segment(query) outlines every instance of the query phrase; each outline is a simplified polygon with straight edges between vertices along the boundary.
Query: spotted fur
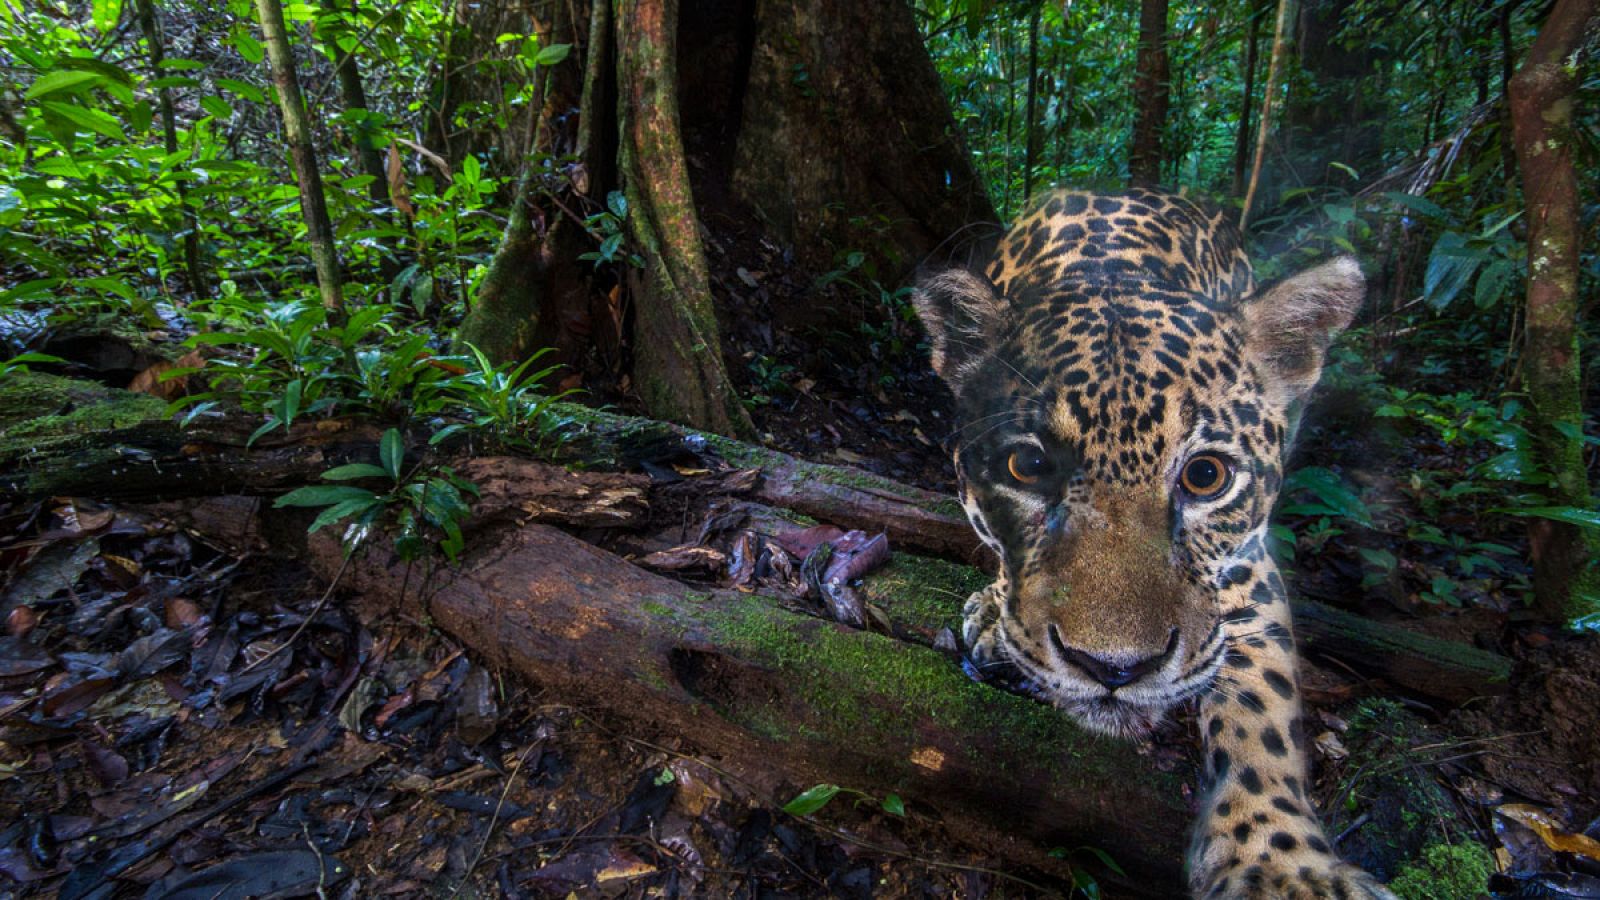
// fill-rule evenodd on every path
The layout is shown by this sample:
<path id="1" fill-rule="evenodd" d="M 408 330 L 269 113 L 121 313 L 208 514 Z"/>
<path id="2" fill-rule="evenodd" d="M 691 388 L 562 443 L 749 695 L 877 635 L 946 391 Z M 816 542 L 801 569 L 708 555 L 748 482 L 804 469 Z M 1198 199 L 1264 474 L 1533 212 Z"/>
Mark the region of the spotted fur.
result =
<path id="1" fill-rule="evenodd" d="M 976 662 L 1013 664 L 1088 728 L 1125 737 L 1146 734 L 1175 704 L 1198 699 L 1206 753 L 1206 795 L 1186 862 L 1195 897 L 1391 898 L 1370 876 L 1337 859 L 1310 803 L 1290 618 L 1284 583 L 1265 545 L 1269 513 L 1281 486 L 1289 407 L 1315 383 L 1328 341 L 1350 321 L 1364 290 L 1358 266 L 1343 258 L 1258 292 L 1238 232 L 1228 220 L 1175 195 L 1135 190 L 1125 194 L 1055 193 L 1013 227 L 982 274 L 958 270 L 934 276 L 915 298 L 930 336 L 935 369 L 952 385 L 962 426 L 954 446 L 961 500 L 978 535 L 1000 557 L 999 579 L 967 601 L 964 636 Z"/>

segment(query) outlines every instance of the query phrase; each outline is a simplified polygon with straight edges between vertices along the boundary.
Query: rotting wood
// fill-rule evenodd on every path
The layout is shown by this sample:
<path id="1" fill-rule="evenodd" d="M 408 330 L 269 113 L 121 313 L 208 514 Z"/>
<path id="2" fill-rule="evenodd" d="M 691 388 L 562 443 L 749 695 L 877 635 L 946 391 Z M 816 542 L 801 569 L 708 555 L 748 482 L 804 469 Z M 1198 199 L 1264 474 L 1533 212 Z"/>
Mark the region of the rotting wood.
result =
<path id="1" fill-rule="evenodd" d="M 377 426 L 322 422 L 267 436 L 247 451 L 243 445 L 255 422 L 234 415 L 184 432 L 165 413 L 165 404 L 151 397 L 50 376 L 13 374 L 0 388 L 0 492 L 27 497 L 71 495 L 146 500 L 238 494 L 276 494 L 316 480 L 323 471 L 348 461 L 375 461 Z M 786 454 L 676 425 L 553 403 L 559 440 L 549 451 L 558 461 L 591 470 L 583 475 L 559 478 L 549 466 L 532 461 L 463 463 L 463 470 L 521 468 L 553 491 L 531 506 L 509 477 L 481 501 L 473 531 L 492 531 L 496 522 L 542 519 L 577 527 L 633 524 L 637 519 L 617 512 L 633 503 L 619 498 L 607 513 L 580 513 L 602 481 L 625 493 L 646 484 L 641 475 L 605 481 L 646 464 L 725 462 L 737 468 L 760 468 L 761 476 L 744 498 L 848 528 L 887 533 L 893 549 L 990 564 L 954 499 L 853 468 L 808 462 Z M 1295 602 L 1297 635 L 1312 654 L 1330 657 L 1414 695 L 1452 703 L 1502 691 L 1511 666 L 1506 658 L 1459 643 L 1420 635 L 1311 602 Z M 971 568 L 940 563 L 950 569 L 928 588 L 950 594 L 956 607 L 985 577 Z M 920 624 L 929 629 L 958 624 L 923 614 Z"/>
<path id="2" fill-rule="evenodd" d="M 1124 742 L 1089 735 L 1043 704 L 968 680 L 954 660 L 929 648 L 787 610 L 771 598 L 731 591 L 693 591 L 547 526 L 534 525 L 505 535 L 499 543 L 476 547 L 459 568 L 436 568 L 418 593 L 419 574 L 381 552 L 363 554 L 348 567 L 343 582 L 364 604 L 388 604 L 412 584 L 406 603 L 489 660 L 549 687 L 564 700 L 603 708 L 636 724 L 683 735 L 730 766 L 788 777 L 791 790 L 826 781 L 873 793 L 898 792 L 913 812 L 936 811 L 947 828 L 1012 863 L 1052 866 L 1047 848 L 1095 845 L 1141 875 L 1140 895 L 1169 896 L 1176 892 L 1184 832 L 1190 817 L 1179 775 L 1163 772 Z M 324 578 L 337 572 L 342 558 L 336 540 L 319 533 L 308 556 Z M 998 839 L 1000 829 L 1025 841 Z"/>

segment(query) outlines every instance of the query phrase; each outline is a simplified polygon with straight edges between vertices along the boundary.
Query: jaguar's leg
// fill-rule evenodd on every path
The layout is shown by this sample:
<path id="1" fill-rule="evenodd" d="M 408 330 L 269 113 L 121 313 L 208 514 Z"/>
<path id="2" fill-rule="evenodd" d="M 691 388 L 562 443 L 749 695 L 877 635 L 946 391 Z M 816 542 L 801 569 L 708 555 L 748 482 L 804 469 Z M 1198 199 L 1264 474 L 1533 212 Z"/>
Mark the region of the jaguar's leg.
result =
<path id="1" fill-rule="evenodd" d="M 1201 720 L 1206 752 L 1205 775 L 1211 791 L 1202 806 L 1188 857 L 1191 891 L 1199 898 L 1344 898 L 1393 900 L 1394 895 L 1367 873 L 1338 859 L 1312 806 L 1307 778 L 1308 758 L 1297 722 L 1300 708 L 1295 652 L 1282 580 L 1270 563 L 1260 562 L 1254 580 L 1224 592 L 1228 653 L 1216 685 L 1201 702 Z"/>

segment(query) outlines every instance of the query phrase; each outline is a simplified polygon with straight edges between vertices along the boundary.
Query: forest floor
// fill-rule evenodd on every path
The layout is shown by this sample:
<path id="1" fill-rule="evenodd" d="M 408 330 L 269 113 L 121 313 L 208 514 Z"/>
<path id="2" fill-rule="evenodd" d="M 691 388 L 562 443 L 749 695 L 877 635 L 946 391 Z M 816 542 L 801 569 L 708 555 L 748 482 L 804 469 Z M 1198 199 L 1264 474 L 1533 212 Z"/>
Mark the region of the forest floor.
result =
<path id="1" fill-rule="evenodd" d="M 575 897 L 1023 897 L 1073 894 L 1069 879 L 1001 868 L 992 855 L 955 841 L 909 797 L 904 816 L 846 794 L 812 817 L 790 816 L 781 806 L 810 785 L 753 784 L 695 746 L 693 734 L 645 734 L 532 685 L 491 672 L 426 620 L 360 622 L 295 560 L 201 542 L 168 523 L 159 508 L 121 508 L 69 497 L 42 503 L 0 505 L 0 550 L 6 635 L 0 638 L 0 823 L 0 897 L 432 896 Z M 1473 643 L 1515 659 L 1516 675 L 1498 696 L 1450 710 L 1314 660 L 1304 673 L 1317 766 L 1317 796 L 1345 855 L 1391 878 L 1427 844 L 1471 842 L 1499 851 L 1506 895 L 1531 885 L 1587 897 L 1600 883 L 1596 820 L 1600 808 L 1600 644 L 1542 628 L 1523 614 L 1514 571 L 1471 581 L 1457 606 L 1423 599 L 1435 552 L 1385 536 L 1381 524 L 1420 516 L 1410 493 L 1393 489 L 1374 530 L 1300 547 L 1292 578 L 1298 592 L 1401 626 Z M 806 458 L 857 466 L 906 482 L 949 491 L 949 399 L 915 351 L 919 335 L 899 296 L 835 282 L 825 290 L 785 280 L 782 255 L 757 241 L 713 242 L 720 304 L 727 313 L 727 356 L 765 442 Z M 1310 416 L 1300 457 L 1348 467 L 1375 486 L 1421 467 L 1460 464 L 1427 442 L 1377 448 L 1334 394 L 1327 408 Z M 1137 870 L 1120 875 L 1080 848 L 1061 848 L 1092 871 L 1101 896 L 1145 896 Z M 1401 558 L 1401 578 L 1365 587 L 1360 548 L 1387 547 Z M 1196 741 L 1181 722 L 1163 729 L 1155 752 L 1190 758 Z M 1445 524 L 1472 541 L 1518 540 L 1463 520 Z M 775 310 L 810 309 L 805 321 L 785 321 Z M 809 307 L 792 296 L 813 292 L 823 299 Z"/>

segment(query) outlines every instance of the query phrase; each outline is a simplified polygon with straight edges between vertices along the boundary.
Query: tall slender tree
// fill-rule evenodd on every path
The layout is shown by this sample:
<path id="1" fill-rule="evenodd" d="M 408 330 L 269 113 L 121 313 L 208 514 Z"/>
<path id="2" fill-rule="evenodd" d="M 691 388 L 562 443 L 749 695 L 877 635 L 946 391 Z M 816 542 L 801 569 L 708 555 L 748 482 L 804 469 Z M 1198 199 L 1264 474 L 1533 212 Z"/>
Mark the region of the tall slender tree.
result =
<path id="1" fill-rule="evenodd" d="M 374 139 L 372 129 L 361 116 L 368 111 L 367 97 L 358 60 L 352 49 L 347 49 L 345 41 L 352 37 L 343 16 L 355 10 L 353 0 L 348 8 L 343 8 L 339 0 L 321 0 L 322 16 L 319 20 L 319 28 L 331 54 L 339 86 L 341 101 L 348 118 L 350 113 L 356 114 L 348 127 L 363 173 L 369 177 L 368 195 L 376 207 L 386 207 L 390 204 L 384 154 Z"/>
<path id="2" fill-rule="evenodd" d="M 183 249 L 185 274 L 191 293 L 197 300 L 209 297 L 209 286 L 200 262 L 200 238 L 198 216 L 189 202 L 186 181 L 179 179 L 175 184 L 175 192 L 182 211 L 183 231 L 182 245 Z M 136 13 L 145 40 L 152 70 L 159 78 L 165 53 L 165 40 L 153 0 L 137 0 Z M 169 157 L 178 153 L 177 125 L 171 87 L 163 86 L 157 91 L 164 147 Z"/>
<path id="3" fill-rule="evenodd" d="M 1260 35 L 1262 21 L 1269 6 L 1261 0 L 1249 0 L 1248 20 L 1244 42 L 1243 82 L 1235 142 L 1232 192 L 1233 196 L 1242 196 L 1250 159 L 1251 115 L 1253 107 Z"/>
<path id="4" fill-rule="evenodd" d="M 1039 67 L 1039 46 L 1040 30 L 1043 7 L 1043 0 L 1035 0 L 1029 22 L 1028 77 L 1026 100 L 1026 120 L 1024 174 L 1024 204 L 1032 198 L 1036 166 L 1038 162 L 1041 133 L 1037 109 L 1038 87 L 1041 74 Z"/>
<path id="5" fill-rule="evenodd" d="M 1142 0 L 1140 8 L 1139 36 L 1134 87 L 1136 114 L 1129 160 L 1130 181 L 1137 185 L 1153 185 L 1160 182 L 1164 162 L 1163 139 L 1170 102 L 1170 72 L 1167 42 L 1168 36 L 1169 0 Z"/>
<path id="6" fill-rule="evenodd" d="M 1583 455 L 1583 397 L 1578 336 L 1581 229 L 1579 188 L 1573 159 L 1575 93 L 1587 35 L 1596 20 L 1597 0 L 1557 0 L 1510 86 L 1514 138 L 1525 200 L 1529 251 L 1523 367 L 1536 425 L 1536 450 L 1545 469 L 1553 476 L 1552 494 L 1559 505 L 1582 510 L 1593 509 Z M 1578 526 L 1562 521 L 1532 519 L 1529 526 L 1536 603 L 1543 614 L 1554 622 L 1579 613 L 1600 612 L 1600 572 L 1596 572 L 1595 544 Z"/>
<path id="7" fill-rule="evenodd" d="M 343 304 L 340 267 L 311 133 L 311 126 L 296 72 L 280 0 L 257 0 L 257 10 L 297 181 L 303 217 L 307 227 L 307 238 L 324 307 L 331 310 L 341 309 Z"/>

